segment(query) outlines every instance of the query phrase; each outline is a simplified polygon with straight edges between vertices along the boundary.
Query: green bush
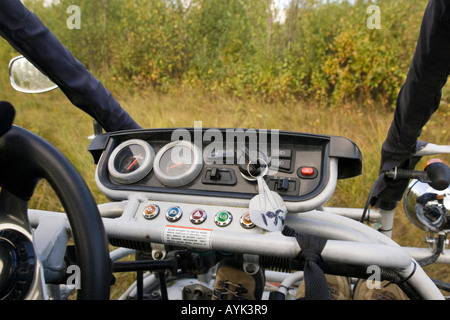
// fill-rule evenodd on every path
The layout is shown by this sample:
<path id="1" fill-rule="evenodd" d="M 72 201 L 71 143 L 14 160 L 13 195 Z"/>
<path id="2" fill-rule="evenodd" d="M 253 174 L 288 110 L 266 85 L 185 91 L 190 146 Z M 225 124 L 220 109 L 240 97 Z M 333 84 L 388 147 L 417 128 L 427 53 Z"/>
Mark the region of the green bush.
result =
<path id="1" fill-rule="evenodd" d="M 291 0 L 286 8 L 284 21 L 275 19 L 273 11 L 268 10 L 273 0 L 192 0 L 188 2 L 180 0 L 62 0 L 56 5 L 44 7 L 42 3 L 30 0 L 25 2 L 79 59 L 112 90 L 145 89 L 163 92 L 198 89 L 209 92 L 225 92 L 241 97 L 253 97 L 267 101 L 284 100 L 314 100 L 324 104 L 337 105 L 351 101 L 362 105 L 376 103 L 392 107 L 400 87 L 405 79 L 413 53 L 427 0 L 383 0 L 373 1 L 380 9 L 381 29 L 370 29 L 366 24 L 372 13 L 366 11 L 372 1 L 341 1 Z M 71 14 L 65 11 L 70 4 L 81 7 L 81 29 L 68 29 L 65 23 Z"/>

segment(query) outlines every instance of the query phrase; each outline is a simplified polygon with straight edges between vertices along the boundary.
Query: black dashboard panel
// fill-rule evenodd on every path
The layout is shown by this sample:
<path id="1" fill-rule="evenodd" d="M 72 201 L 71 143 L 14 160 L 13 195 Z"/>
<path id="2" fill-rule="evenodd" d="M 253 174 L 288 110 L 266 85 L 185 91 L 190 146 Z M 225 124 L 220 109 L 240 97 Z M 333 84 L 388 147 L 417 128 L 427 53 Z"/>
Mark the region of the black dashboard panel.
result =
<path id="1" fill-rule="evenodd" d="M 338 178 L 343 179 L 360 175 L 362 166 L 362 159 L 360 151 L 356 145 L 348 139 L 341 137 L 272 130 L 235 129 L 219 128 L 167 128 L 163 129 L 146 129 L 102 134 L 95 137 L 88 148 L 98 165 L 97 172 L 99 182 L 107 189 L 128 192 L 162 193 L 233 198 L 250 199 L 259 191 L 254 177 L 260 172 L 265 171 L 264 179 L 270 188 L 280 194 L 285 200 L 298 202 L 312 198 L 320 193 L 327 183 L 329 175 L 329 163 L 331 158 L 338 159 Z M 197 146 L 201 153 L 201 164 L 198 172 L 192 174 L 193 179 L 175 187 L 163 182 L 157 161 L 152 164 L 154 168 L 140 180 L 129 183 L 125 183 L 112 177 L 108 163 L 111 156 L 117 154 L 117 148 L 133 138 L 148 143 L 154 151 L 154 158 L 161 162 L 165 159 L 162 154 L 169 144 L 182 140 Z M 181 163 L 163 167 L 163 171 L 179 166 Z M 134 157 L 128 167 L 137 161 L 139 155 Z"/>

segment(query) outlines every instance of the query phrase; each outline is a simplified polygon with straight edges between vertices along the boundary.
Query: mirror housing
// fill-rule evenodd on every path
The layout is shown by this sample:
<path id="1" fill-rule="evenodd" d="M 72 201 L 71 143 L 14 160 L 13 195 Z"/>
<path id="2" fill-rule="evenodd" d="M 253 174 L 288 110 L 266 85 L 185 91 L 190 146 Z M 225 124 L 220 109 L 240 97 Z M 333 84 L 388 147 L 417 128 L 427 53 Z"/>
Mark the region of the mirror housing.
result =
<path id="1" fill-rule="evenodd" d="M 440 190 L 433 189 L 430 185 L 416 180 L 412 180 L 406 192 L 404 200 L 404 209 L 409 220 L 417 227 L 427 232 L 432 232 L 437 233 L 443 231 L 446 233 L 450 231 L 450 189 Z"/>
<path id="2" fill-rule="evenodd" d="M 20 92 L 27 93 L 41 93 L 50 91 L 56 89 L 58 86 L 54 83 L 46 76 L 40 71 L 23 56 L 19 56 L 12 59 L 9 64 L 9 68 L 10 80 L 12 87 L 16 90 Z"/>

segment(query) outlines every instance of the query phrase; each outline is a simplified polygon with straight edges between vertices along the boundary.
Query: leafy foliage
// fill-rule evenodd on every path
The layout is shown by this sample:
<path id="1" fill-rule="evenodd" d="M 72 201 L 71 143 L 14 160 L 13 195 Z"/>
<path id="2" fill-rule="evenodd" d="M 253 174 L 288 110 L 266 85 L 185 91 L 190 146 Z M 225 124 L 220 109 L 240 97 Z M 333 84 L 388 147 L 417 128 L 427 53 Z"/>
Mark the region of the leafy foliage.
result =
<path id="1" fill-rule="evenodd" d="M 26 1 L 27 6 L 37 14 L 75 55 L 95 74 L 111 88 L 144 88 L 164 92 L 195 88 L 211 92 L 227 92 L 239 97 L 250 96 L 268 101 L 283 100 L 316 100 L 326 104 L 341 104 L 347 101 L 356 101 L 362 104 L 375 102 L 392 107 L 400 87 L 405 79 L 413 53 L 427 0 L 330 1 L 310 0 L 290 0 L 286 9 L 273 9 L 273 0 L 98 0 L 62 0 L 57 4 L 44 7 L 42 2 Z M 81 7 L 81 29 L 70 29 L 65 25 L 70 13 L 65 12 L 70 4 Z M 366 23 L 372 13 L 367 10 L 372 3 L 380 7 L 381 29 L 370 29 Z M 284 19 L 276 19 L 276 13 L 284 13 Z"/>

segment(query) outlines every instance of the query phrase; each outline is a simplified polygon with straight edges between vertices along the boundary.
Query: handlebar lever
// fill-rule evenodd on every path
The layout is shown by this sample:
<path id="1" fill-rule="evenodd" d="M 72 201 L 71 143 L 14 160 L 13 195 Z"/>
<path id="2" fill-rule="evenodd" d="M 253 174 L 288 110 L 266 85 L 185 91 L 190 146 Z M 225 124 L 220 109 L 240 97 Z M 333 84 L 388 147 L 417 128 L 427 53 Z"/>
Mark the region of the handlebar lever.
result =
<path id="1" fill-rule="evenodd" d="M 396 167 L 392 169 L 385 172 L 385 176 L 390 179 L 395 180 L 412 179 L 416 179 L 422 182 L 426 183 L 430 183 L 432 182 L 428 175 L 429 174 L 425 171 L 411 170 L 400 169 Z"/>
<path id="2" fill-rule="evenodd" d="M 444 190 L 448 188 L 450 184 L 450 169 L 447 164 L 437 159 L 434 159 L 427 162 L 423 171 L 401 169 L 397 167 L 394 168 L 385 172 L 385 176 L 390 179 L 394 180 L 409 179 L 416 179 L 422 182 L 427 183 L 433 188 L 437 190 Z"/>

